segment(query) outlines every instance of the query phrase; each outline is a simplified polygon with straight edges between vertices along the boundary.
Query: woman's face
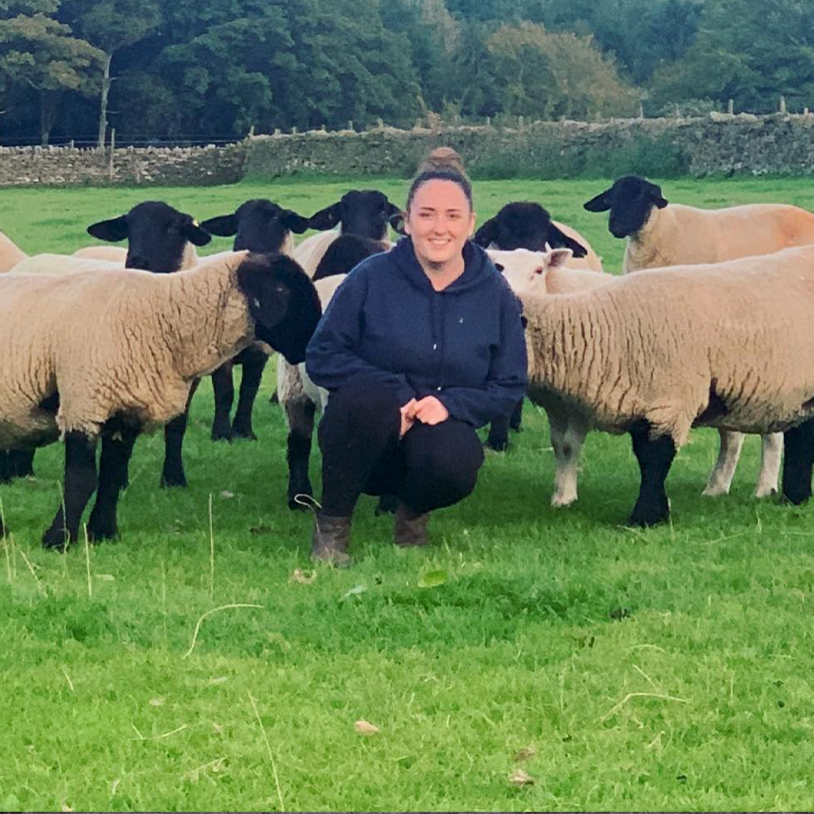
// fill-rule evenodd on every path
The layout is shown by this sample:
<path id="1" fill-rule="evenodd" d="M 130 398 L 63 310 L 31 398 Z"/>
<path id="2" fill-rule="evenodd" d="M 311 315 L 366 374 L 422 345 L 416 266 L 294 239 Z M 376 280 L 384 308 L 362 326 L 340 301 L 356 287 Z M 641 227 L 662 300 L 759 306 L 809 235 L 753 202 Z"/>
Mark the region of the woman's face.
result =
<path id="1" fill-rule="evenodd" d="M 461 187 L 453 181 L 441 179 L 432 179 L 422 184 L 416 191 L 406 215 L 405 230 L 411 237 L 417 258 L 424 265 L 442 267 L 455 258 L 461 257 L 464 244 L 474 230 L 475 216 Z"/>

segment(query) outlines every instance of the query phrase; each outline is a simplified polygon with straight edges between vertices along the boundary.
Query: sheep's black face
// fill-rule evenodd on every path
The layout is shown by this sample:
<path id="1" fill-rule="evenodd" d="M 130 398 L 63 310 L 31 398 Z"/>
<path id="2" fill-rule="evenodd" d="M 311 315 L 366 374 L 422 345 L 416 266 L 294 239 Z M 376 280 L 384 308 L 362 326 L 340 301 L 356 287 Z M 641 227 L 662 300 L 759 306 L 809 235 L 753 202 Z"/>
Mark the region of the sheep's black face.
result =
<path id="1" fill-rule="evenodd" d="M 552 248 L 570 248 L 575 257 L 584 257 L 588 252 L 583 246 L 566 235 L 552 222 L 548 211 L 539 204 L 532 202 L 514 202 L 504 206 L 495 217 L 484 223 L 476 233 L 474 238 L 475 242 L 484 247 L 493 246 L 498 249 L 509 251 L 522 248 L 532 251 L 545 251 L 547 244 Z"/>
<path id="2" fill-rule="evenodd" d="M 314 214 L 308 221 L 311 228 L 322 230 L 329 229 L 341 223 L 342 234 L 353 234 L 381 241 L 387 237 L 387 229 L 390 218 L 399 215 L 401 210 L 389 201 L 383 193 L 373 190 L 352 190 L 343 195 L 340 201 Z"/>
<path id="3" fill-rule="evenodd" d="M 315 281 L 331 276 L 347 274 L 357 265 L 368 257 L 387 250 L 386 245 L 379 241 L 350 234 L 342 234 L 328 246 L 316 269 L 312 279 Z"/>
<path id="4" fill-rule="evenodd" d="M 296 262 L 285 255 L 251 254 L 241 264 L 237 271 L 238 285 L 247 298 L 250 316 L 255 320 L 255 337 L 279 351 L 292 365 L 304 361 L 306 347 L 315 330 L 321 316 L 321 305 L 314 285 Z"/>
<path id="5" fill-rule="evenodd" d="M 292 232 L 300 234 L 308 229 L 308 219 L 291 210 L 285 209 L 268 199 L 253 199 L 243 203 L 233 214 L 208 219 L 201 224 L 201 228 L 220 236 L 236 236 L 232 247 L 236 251 L 245 249 L 256 252 L 269 253 L 280 252 Z"/>
<path id="6" fill-rule="evenodd" d="M 112 242 L 128 240 L 128 250 L 125 267 L 142 269 L 156 273 L 170 273 L 180 269 L 188 242 L 198 246 L 206 245 L 211 239 L 210 235 L 195 223 L 193 217 L 159 201 L 146 201 L 135 206 L 124 216 L 90 225 L 87 230 L 93 237 Z"/>
<path id="7" fill-rule="evenodd" d="M 610 211 L 608 228 L 612 235 L 618 238 L 623 238 L 636 234 L 646 223 L 653 208 L 664 208 L 668 202 L 662 195 L 660 187 L 637 176 L 623 176 L 615 181 L 612 187 L 584 204 L 586 210 L 595 212 Z"/>

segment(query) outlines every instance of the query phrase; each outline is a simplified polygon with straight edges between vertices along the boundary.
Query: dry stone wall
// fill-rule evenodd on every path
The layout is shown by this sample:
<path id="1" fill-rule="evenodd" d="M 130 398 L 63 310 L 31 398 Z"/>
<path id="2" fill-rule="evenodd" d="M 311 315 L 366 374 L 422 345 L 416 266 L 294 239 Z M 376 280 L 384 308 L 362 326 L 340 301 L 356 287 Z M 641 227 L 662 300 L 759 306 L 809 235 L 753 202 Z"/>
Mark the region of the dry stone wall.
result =
<path id="1" fill-rule="evenodd" d="M 350 130 L 334 132 L 318 131 L 252 137 L 234 145 L 178 148 L 123 148 L 112 151 L 68 148 L 0 148 L 0 186 L 51 184 L 199 185 L 233 183 L 245 178 L 268 179 L 299 174 L 316 174 L 347 178 L 368 175 L 410 176 L 423 156 L 432 148 L 444 143 L 460 151 L 470 172 L 476 178 L 523 177 L 546 178 L 579 177 L 615 177 L 629 172 L 656 177 L 723 175 L 814 175 L 814 114 L 757 116 L 713 113 L 699 118 L 614 120 L 600 123 L 572 122 L 535 122 L 518 127 L 472 126 L 399 129 L 384 127 L 359 133 Z"/>

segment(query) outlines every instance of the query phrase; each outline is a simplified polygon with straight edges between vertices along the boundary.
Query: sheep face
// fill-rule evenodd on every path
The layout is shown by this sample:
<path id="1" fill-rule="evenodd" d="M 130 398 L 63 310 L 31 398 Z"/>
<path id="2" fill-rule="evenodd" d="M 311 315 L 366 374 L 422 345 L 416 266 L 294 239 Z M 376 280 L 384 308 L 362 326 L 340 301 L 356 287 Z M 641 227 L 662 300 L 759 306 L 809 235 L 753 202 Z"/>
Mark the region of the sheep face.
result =
<path id="1" fill-rule="evenodd" d="M 361 237 L 351 234 L 341 235 L 329 245 L 319 263 L 312 278 L 314 282 L 327 277 L 347 274 L 358 264 L 368 257 L 388 250 L 389 246 L 381 241 Z"/>
<path id="2" fill-rule="evenodd" d="M 321 305 L 314 285 L 297 263 L 286 255 L 274 254 L 250 254 L 241 264 L 237 271 L 238 287 L 246 297 L 250 316 L 255 321 L 255 338 L 269 345 L 283 355 L 290 364 L 298 364 L 305 360 L 305 350 L 321 316 Z"/>
<path id="3" fill-rule="evenodd" d="M 308 219 L 267 199 L 253 199 L 243 203 L 233 214 L 215 217 L 202 222 L 201 228 L 212 234 L 220 236 L 235 236 L 233 247 L 235 251 L 246 249 L 251 251 L 267 253 L 281 252 L 291 231 L 300 234 L 306 231 L 309 225 Z"/>
<path id="4" fill-rule="evenodd" d="M 533 292 L 547 293 L 546 275 L 549 270 L 564 267 L 574 254 L 570 249 L 553 249 L 547 246 L 545 251 L 538 252 L 521 249 L 506 251 L 489 249 L 487 253 L 495 266 L 502 274 L 516 294 Z"/>
<path id="5" fill-rule="evenodd" d="M 611 187 L 584 204 L 586 210 L 594 212 L 610 211 L 608 227 L 612 235 L 618 238 L 629 237 L 639 232 L 646 223 L 653 208 L 664 208 L 669 203 L 662 195 L 660 187 L 637 176 L 623 176 L 615 181 Z"/>
<path id="6" fill-rule="evenodd" d="M 99 239 L 111 242 L 128 241 L 128 250 L 125 267 L 142 269 L 156 273 L 170 273 L 181 268 L 187 243 L 202 246 L 210 242 L 211 236 L 197 224 L 191 216 L 159 201 L 149 201 L 138 204 L 123 216 L 93 224 L 87 228 L 89 234 Z"/>
<path id="7" fill-rule="evenodd" d="M 309 227 L 322 231 L 341 224 L 341 233 L 354 234 L 376 240 L 381 240 L 387 238 L 387 229 L 390 219 L 401 215 L 401 210 L 389 201 L 383 193 L 373 190 L 352 190 L 344 194 L 340 201 L 315 213 L 309 220 Z"/>
<path id="8" fill-rule="evenodd" d="M 517 249 L 526 249 L 532 251 L 545 251 L 546 245 L 570 249 L 575 257 L 585 257 L 588 251 L 579 243 L 566 235 L 552 222 L 548 211 L 539 204 L 532 202 L 513 202 L 503 207 L 496 216 L 485 222 L 476 232 L 473 240 L 479 245 L 509 251 Z"/>

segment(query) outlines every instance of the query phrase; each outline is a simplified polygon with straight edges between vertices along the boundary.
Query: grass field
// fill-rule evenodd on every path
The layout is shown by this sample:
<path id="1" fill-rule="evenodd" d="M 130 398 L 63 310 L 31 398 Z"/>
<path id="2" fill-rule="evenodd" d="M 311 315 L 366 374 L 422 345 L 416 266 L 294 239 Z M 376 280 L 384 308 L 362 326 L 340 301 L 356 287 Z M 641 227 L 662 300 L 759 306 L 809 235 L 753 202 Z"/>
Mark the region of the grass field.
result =
<path id="1" fill-rule="evenodd" d="M 699 430 L 678 456 L 667 484 L 674 512 L 671 525 L 643 532 L 622 527 L 635 498 L 639 475 L 627 438 L 592 434 L 584 450 L 579 502 L 567 510 L 550 508 L 553 465 L 545 416 L 531 405 L 507 455 L 489 455 L 473 497 L 433 518 L 434 545 L 423 551 L 393 550 L 391 519 L 373 517 L 373 498 L 362 498 L 354 522 L 355 568 L 343 571 L 309 567 L 310 517 L 286 509 L 285 428 L 278 408 L 268 403 L 274 377 L 268 373 L 254 413 L 259 443 L 212 444 L 208 436 L 213 407 L 208 380 L 195 397 L 185 448 L 188 490 L 158 490 L 163 441 L 159 433 L 138 441 L 119 514 L 120 540 L 59 555 L 41 550 L 38 540 L 58 504 L 62 449 L 57 444 L 37 454 L 37 479 L 0 487 L 3 510 L 11 534 L 0 553 L 0 810 L 276 810 L 541 810 L 810 810 L 814 796 L 814 507 L 790 508 L 752 498 L 759 440 L 749 438 L 730 497 L 707 499 L 700 495 L 717 449 L 717 434 Z M 118 214 L 145 197 L 164 199 L 203 220 L 252 197 L 267 196 L 309 215 L 354 184 L 289 181 L 202 189 L 4 190 L 0 196 L 0 228 L 28 251 L 66 251 L 85 244 L 84 225 Z M 537 182 L 476 182 L 476 204 L 482 220 L 510 200 L 536 199 L 584 234 L 613 271 L 619 268 L 623 245 L 606 233 L 606 217 L 583 212 L 581 203 L 606 187 L 603 181 Z M 665 181 L 667 199 L 701 205 L 784 200 L 814 209 L 814 185 L 804 180 Z M 363 181 L 403 201 L 406 181 Z M 360 719 L 379 727 L 371 736 L 355 730 Z"/>

